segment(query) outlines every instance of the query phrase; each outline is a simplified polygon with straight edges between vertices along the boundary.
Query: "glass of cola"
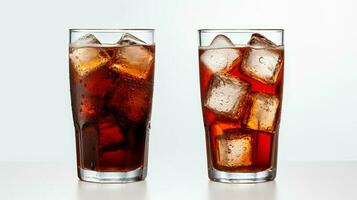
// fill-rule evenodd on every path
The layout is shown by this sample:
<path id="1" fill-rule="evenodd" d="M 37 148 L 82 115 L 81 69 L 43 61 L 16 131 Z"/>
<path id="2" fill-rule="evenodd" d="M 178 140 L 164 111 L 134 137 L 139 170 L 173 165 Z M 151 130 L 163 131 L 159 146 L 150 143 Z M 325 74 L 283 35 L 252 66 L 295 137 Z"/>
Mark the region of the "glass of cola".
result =
<path id="1" fill-rule="evenodd" d="M 75 131 L 78 177 L 83 181 L 111 183 L 123 183 L 137 181 L 145 179 L 147 172 L 148 145 L 154 78 L 155 48 L 154 39 L 154 29 L 70 29 L 69 65 L 71 100 L 73 118 Z"/>
<path id="2" fill-rule="evenodd" d="M 199 30 L 199 64 L 201 101 L 206 138 L 208 169 L 209 178 L 214 181 L 233 183 L 252 183 L 269 181 L 274 179 L 276 175 L 277 156 L 280 116 L 282 105 L 284 70 L 284 60 L 283 29 L 254 29 L 244 30 L 240 29 L 226 30 L 206 30 Z"/>

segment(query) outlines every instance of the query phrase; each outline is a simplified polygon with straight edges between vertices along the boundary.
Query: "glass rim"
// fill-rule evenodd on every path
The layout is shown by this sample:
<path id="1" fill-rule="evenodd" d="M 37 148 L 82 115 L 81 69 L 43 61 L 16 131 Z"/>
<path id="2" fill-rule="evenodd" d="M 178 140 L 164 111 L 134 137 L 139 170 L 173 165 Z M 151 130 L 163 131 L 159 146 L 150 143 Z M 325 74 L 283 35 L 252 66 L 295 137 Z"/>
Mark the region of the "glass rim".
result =
<path id="1" fill-rule="evenodd" d="M 146 29 L 136 28 L 132 29 L 128 28 L 121 29 L 109 28 L 108 29 L 104 28 L 72 28 L 67 30 L 69 30 L 69 32 L 85 32 L 102 33 L 118 33 L 131 31 L 132 32 L 146 32 L 151 33 L 155 32 L 155 29 Z"/>
<path id="2" fill-rule="evenodd" d="M 284 29 L 266 29 L 254 28 L 252 29 L 198 29 L 198 32 L 201 33 L 244 33 L 261 32 L 272 32 L 283 33 L 284 31 Z"/>

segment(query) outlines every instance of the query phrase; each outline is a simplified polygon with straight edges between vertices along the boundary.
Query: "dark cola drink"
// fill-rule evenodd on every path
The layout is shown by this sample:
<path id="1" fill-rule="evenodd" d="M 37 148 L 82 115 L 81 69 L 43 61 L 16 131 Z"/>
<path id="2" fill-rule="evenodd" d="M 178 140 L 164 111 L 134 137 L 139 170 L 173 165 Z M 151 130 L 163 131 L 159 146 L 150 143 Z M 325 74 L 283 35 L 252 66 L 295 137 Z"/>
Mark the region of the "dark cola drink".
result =
<path id="1" fill-rule="evenodd" d="M 125 33 L 116 44 L 101 44 L 97 38 L 91 34 L 84 35 L 70 45 L 69 53 L 70 63 L 70 79 L 72 110 L 76 135 L 77 165 L 80 170 L 79 175 L 81 179 L 98 182 L 105 181 L 107 174 L 104 172 L 120 172 L 123 177 L 125 172 L 130 172 L 140 170 L 142 174 L 146 167 L 148 139 L 153 91 L 154 67 L 155 50 L 154 45 L 148 45 L 131 34 Z M 95 176 L 103 176 L 101 180 L 91 180 L 90 172 L 96 172 Z M 122 177 L 111 177 L 107 180 L 115 181 Z"/>
<path id="2" fill-rule="evenodd" d="M 275 44 L 261 34 L 253 33 L 246 45 L 236 45 L 227 37 L 223 35 L 216 36 L 210 46 L 199 48 L 200 66 L 200 79 L 202 108 L 207 141 L 208 162 L 211 179 L 226 182 L 258 182 L 263 180 L 254 179 L 253 174 L 273 169 L 275 170 L 277 145 L 282 99 L 284 60 L 284 47 Z M 219 172 L 227 172 L 232 174 L 226 175 Z M 274 179 L 275 173 L 272 177 L 266 179 Z"/>

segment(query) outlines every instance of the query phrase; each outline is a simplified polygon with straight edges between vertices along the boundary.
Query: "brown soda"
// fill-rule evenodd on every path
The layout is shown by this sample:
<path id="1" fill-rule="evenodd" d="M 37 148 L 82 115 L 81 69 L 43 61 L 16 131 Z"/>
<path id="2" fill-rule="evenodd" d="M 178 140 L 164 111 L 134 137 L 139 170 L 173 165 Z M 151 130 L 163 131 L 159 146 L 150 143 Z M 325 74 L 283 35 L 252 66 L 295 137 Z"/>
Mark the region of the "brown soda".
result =
<path id="1" fill-rule="evenodd" d="M 151 59 L 149 69 L 144 76 L 136 76 L 132 73 L 124 73 L 115 66 L 130 68 L 130 62 L 117 59 L 118 53 L 127 50 L 128 46 L 122 46 L 118 45 L 110 46 L 101 45 L 89 46 L 74 47 L 70 47 L 69 51 L 70 53 L 81 48 L 89 48 L 103 52 L 105 61 L 87 72 L 83 72 L 77 69 L 78 67 L 70 61 L 70 84 L 73 116 L 76 132 L 77 164 L 79 168 L 103 172 L 124 172 L 134 170 L 144 165 L 147 146 L 148 133 L 150 126 L 151 109 L 153 89 L 154 69 L 154 63 L 155 45 L 140 45 L 141 50 L 150 52 Z M 136 48 L 139 45 L 130 45 L 130 47 Z M 91 64 L 101 63 L 94 60 Z M 137 63 L 135 67 L 141 67 Z M 125 58 L 131 60 L 130 56 Z"/>

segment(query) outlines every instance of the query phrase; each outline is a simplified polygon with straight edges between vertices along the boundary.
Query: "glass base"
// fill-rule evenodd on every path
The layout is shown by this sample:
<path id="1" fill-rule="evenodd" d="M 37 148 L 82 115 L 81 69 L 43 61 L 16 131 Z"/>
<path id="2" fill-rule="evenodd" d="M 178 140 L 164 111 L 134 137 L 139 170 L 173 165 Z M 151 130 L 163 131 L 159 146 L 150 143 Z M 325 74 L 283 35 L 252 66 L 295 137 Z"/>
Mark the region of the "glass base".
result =
<path id="1" fill-rule="evenodd" d="M 139 181 L 144 180 L 146 177 L 146 173 L 144 173 L 144 171 L 142 167 L 139 168 L 132 171 L 124 172 L 100 172 L 79 168 L 78 169 L 78 176 L 80 180 L 89 182 L 102 183 L 127 183 Z"/>
<path id="2" fill-rule="evenodd" d="M 210 180 L 217 182 L 230 183 L 257 183 L 271 181 L 275 179 L 276 175 L 276 168 L 272 168 L 259 172 L 251 172 L 253 173 L 245 172 L 226 172 L 217 170 L 213 168 L 210 168 L 208 173 Z"/>

